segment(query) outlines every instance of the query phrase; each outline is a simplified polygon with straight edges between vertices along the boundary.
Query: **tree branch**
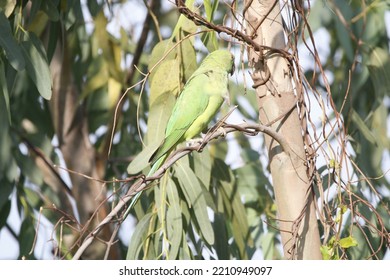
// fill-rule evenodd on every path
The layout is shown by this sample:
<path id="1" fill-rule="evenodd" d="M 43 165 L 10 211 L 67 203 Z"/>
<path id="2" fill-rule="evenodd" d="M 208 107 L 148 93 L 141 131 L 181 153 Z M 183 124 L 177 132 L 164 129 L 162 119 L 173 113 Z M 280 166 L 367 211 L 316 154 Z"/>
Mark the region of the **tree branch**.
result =
<path id="1" fill-rule="evenodd" d="M 150 183 L 155 180 L 161 178 L 170 167 L 181 158 L 194 151 L 201 152 L 203 149 L 209 142 L 227 134 L 238 131 L 250 136 L 254 136 L 260 133 L 264 133 L 275 139 L 286 153 L 289 153 L 291 150 L 285 137 L 268 126 L 260 124 L 251 124 L 247 123 L 237 124 L 217 123 L 214 127 L 210 129 L 201 142 L 192 146 L 179 149 L 175 151 L 170 155 L 162 166 L 151 176 L 142 178 L 134 183 L 127 192 L 125 196 L 121 198 L 116 206 L 111 211 L 95 228 L 95 229 L 88 234 L 75 254 L 73 258 L 75 260 L 80 258 L 83 253 L 93 241 L 105 225 L 109 224 L 127 205 L 135 194 L 148 188 Z"/>
<path id="2" fill-rule="evenodd" d="M 213 30 L 218 33 L 224 33 L 245 43 L 251 46 L 254 50 L 259 52 L 266 50 L 272 53 L 278 53 L 282 54 L 285 58 L 290 59 L 292 55 L 286 51 L 282 49 L 278 49 L 263 45 L 258 44 L 252 37 L 247 35 L 243 32 L 237 29 L 232 28 L 227 26 L 215 24 L 210 22 L 200 15 L 190 10 L 185 4 L 183 0 L 174 0 L 179 12 L 199 26 L 204 26 L 208 28 Z"/>

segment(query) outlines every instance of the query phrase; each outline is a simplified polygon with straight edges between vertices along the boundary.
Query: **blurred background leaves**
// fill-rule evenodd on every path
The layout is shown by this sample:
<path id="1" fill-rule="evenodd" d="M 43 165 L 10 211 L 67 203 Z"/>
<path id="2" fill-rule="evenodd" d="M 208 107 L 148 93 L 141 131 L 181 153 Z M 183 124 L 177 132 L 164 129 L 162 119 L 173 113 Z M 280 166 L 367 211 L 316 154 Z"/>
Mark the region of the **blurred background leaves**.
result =
<path id="1" fill-rule="evenodd" d="M 179 14 L 170 1 L 87 1 L 36 0 L 32 1 L 0 1 L 0 227 L 2 234 L 10 234 L 15 252 L 7 252 L 4 258 L 69 258 L 86 221 L 77 217 L 82 208 L 95 201 L 74 200 L 74 182 L 69 173 L 54 166 L 69 167 L 66 158 L 72 157 L 81 162 L 87 160 L 78 154 L 64 155 L 56 133 L 54 113 L 50 110 L 54 75 L 50 67 L 58 45 L 66 46 L 69 59 L 68 73 L 77 98 L 77 105 L 88 131 L 88 143 L 93 151 L 94 167 L 99 180 L 123 179 L 149 167 L 137 155 L 161 139 L 169 113 L 183 85 L 205 55 L 218 48 L 232 47 L 232 51 L 240 58 L 240 47 L 229 44 L 216 33 L 196 25 Z M 144 193 L 126 223 L 132 226 L 119 230 L 119 258 L 142 259 L 280 259 L 281 255 L 273 193 L 261 136 L 249 138 L 238 132 L 224 139 L 212 142 L 202 153 L 194 153 L 176 163 L 157 184 Z M 356 212 L 346 211 L 343 215 L 348 225 L 339 232 L 336 223 L 330 230 L 322 226 L 323 252 L 327 258 L 383 258 L 386 252 L 386 244 L 382 237 L 389 229 L 389 178 L 386 173 L 390 168 L 388 126 L 390 77 L 388 31 L 384 19 L 389 10 L 389 1 L 318 1 L 311 6 L 309 23 L 315 36 L 321 32 L 328 34 L 328 39 L 316 45 L 326 44 L 322 67 L 328 78 L 330 91 L 315 66 L 304 69 L 308 84 L 321 95 L 330 92 L 336 109 L 340 110 L 351 145 L 351 157 L 356 166 L 350 169 L 347 184 L 356 196 L 343 192 L 343 202 Z M 243 58 L 243 71 L 238 69 L 230 84 L 231 105 L 239 105 L 232 120 L 258 121 L 255 93 L 250 89 L 246 63 Z M 201 14 L 209 21 L 224 23 L 227 17 L 234 22 L 228 6 L 219 1 L 204 1 L 193 6 L 194 1 L 187 1 L 187 5 Z M 49 221 L 52 240 L 44 249 L 35 247 L 34 239 L 43 217 Z M 126 184 L 101 183 L 110 209 L 126 188 Z M 337 184 L 326 161 L 318 161 L 317 166 L 325 191 Z M 331 195 L 326 203 L 326 217 L 332 224 L 336 219 L 336 212 L 342 202 Z M 131 9 L 142 12 L 129 21 Z M 322 130 L 321 124 L 314 116 L 315 130 Z M 65 234 L 71 235 L 63 244 L 58 243 Z M 149 79 L 137 84 L 150 71 Z M 90 258 L 102 258 L 100 252 Z M 219 117 L 229 110 L 226 106 Z M 21 224 L 12 222 L 20 218 Z M 77 147 L 80 142 L 70 143 Z"/>

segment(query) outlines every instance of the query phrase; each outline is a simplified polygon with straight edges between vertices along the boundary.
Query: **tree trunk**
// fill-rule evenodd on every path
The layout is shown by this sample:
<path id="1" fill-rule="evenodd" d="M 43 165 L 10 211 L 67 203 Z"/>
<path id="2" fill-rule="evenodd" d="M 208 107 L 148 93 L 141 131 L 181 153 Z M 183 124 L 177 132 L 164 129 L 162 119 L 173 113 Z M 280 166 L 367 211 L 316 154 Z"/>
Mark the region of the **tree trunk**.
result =
<path id="1" fill-rule="evenodd" d="M 76 234 L 73 238 L 65 238 L 65 241 L 70 241 L 66 245 L 71 246 L 80 237 L 79 235 L 89 234 L 89 230 L 93 229 L 102 219 L 106 217 L 109 210 L 108 205 L 105 201 L 106 197 L 106 191 L 105 186 L 95 180 L 82 176 L 83 175 L 98 179 L 102 179 L 104 175 L 104 167 L 97 159 L 96 152 L 89 139 L 88 123 L 79 99 L 80 95 L 75 85 L 73 75 L 71 69 L 71 60 L 67 43 L 66 36 L 64 36 L 64 42 L 58 41 L 56 50 L 50 65 L 53 81 L 53 95 L 50 103 L 50 107 L 55 130 L 59 143 L 59 147 L 62 153 L 67 168 L 78 173 L 70 173 L 73 193 L 82 227 L 78 230 L 82 232 Z M 114 259 L 119 258 L 117 245 L 110 244 L 108 245 L 103 242 L 96 242 L 90 246 L 83 256 L 84 259 L 102 259 L 106 253 L 107 246 L 112 246 L 110 252 L 106 257 Z M 106 226 L 99 236 L 101 240 L 107 241 L 111 238 L 112 230 L 111 226 Z"/>
<path id="2" fill-rule="evenodd" d="M 285 50 L 286 46 L 279 2 L 275 0 L 257 1 L 245 0 L 245 17 L 248 22 L 246 32 L 257 44 L 268 47 L 257 52 L 252 49 L 247 50 L 250 65 L 253 69 L 252 77 L 256 91 L 259 113 L 259 119 L 262 124 L 268 124 L 283 137 L 289 146 L 289 150 L 283 150 L 280 144 L 270 137 L 265 135 L 265 140 L 269 157 L 269 165 L 272 176 L 284 253 L 285 259 L 321 259 L 319 231 L 308 172 L 306 155 L 304 147 L 302 123 L 298 114 L 297 100 L 292 83 L 292 72 L 287 61 L 279 52 L 275 52 L 268 48 Z"/>

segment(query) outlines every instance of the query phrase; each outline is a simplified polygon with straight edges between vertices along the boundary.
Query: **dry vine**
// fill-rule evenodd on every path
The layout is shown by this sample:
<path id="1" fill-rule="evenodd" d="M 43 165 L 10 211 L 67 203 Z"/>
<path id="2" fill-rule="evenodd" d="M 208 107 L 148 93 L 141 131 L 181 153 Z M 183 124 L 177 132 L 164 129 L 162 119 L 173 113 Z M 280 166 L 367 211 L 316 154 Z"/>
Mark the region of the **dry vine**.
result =
<path id="1" fill-rule="evenodd" d="M 205 136 L 202 141 L 197 144 L 176 150 L 169 156 L 165 162 L 152 176 L 146 177 L 143 176 L 132 185 L 124 196 L 122 196 L 116 205 L 108 215 L 99 224 L 96 228 L 87 235 L 73 257 L 73 259 L 79 259 L 87 248 L 93 241 L 104 226 L 112 222 L 117 216 L 122 217 L 121 213 L 124 214 L 127 205 L 135 194 L 148 188 L 151 182 L 162 177 L 167 170 L 176 162 L 183 157 L 194 151 L 201 152 L 206 145 L 211 141 L 223 136 L 223 137 L 230 133 L 238 131 L 249 136 L 254 136 L 261 132 L 269 135 L 279 142 L 286 151 L 291 150 L 283 137 L 268 126 L 259 124 L 250 124 L 246 123 L 235 125 L 236 124 L 217 123 Z M 134 177 L 129 179 L 125 180 L 129 182 L 140 177 Z M 124 219 L 120 218 L 116 221 L 119 225 Z"/>
<path id="2" fill-rule="evenodd" d="M 217 25 L 207 20 L 199 14 L 189 9 L 182 0 L 175 0 L 178 11 L 199 26 L 203 26 L 218 33 L 223 33 L 243 44 L 247 47 L 259 51 L 265 51 L 266 56 L 276 54 L 283 56 L 289 61 L 294 82 L 296 86 L 297 98 L 296 104 L 299 108 L 307 157 L 308 176 L 320 194 L 317 207 L 319 219 L 323 226 L 325 237 L 322 244 L 326 244 L 332 236 L 340 237 L 342 221 L 336 221 L 335 212 L 345 205 L 350 211 L 351 219 L 350 227 L 358 226 L 364 232 L 357 220 L 364 219 L 365 225 L 380 236 L 380 245 L 376 248 L 371 247 L 371 257 L 375 259 L 378 249 L 384 244 L 390 245 L 390 237 L 378 212 L 368 201 L 358 196 L 351 190 L 352 176 L 349 172 L 348 165 L 352 165 L 355 171 L 364 176 L 348 154 L 346 146 L 348 142 L 348 136 L 345 131 L 344 124 L 339 111 L 333 102 L 330 88 L 317 51 L 313 34 L 307 21 L 307 13 L 298 1 L 292 1 L 290 9 L 294 12 L 290 16 L 289 28 L 285 30 L 291 40 L 287 50 L 282 50 L 260 45 L 254 42 L 252 37 L 237 29 L 223 25 Z M 76 244 L 81 244 L 73 258 L 78 260 L 85 250 L 93 241 L 104 226 L 115 221 L 118 229 L 123 220 L 122 216 L 128 203 L 136 193 L 149 187 L 151 182 L 161 177 L 169 167 L 182 157 L 194 151 L 200 151 L 211 141 L 232 132 L 238 131 L 250 136 L 260 133 L 268 134 L 278 142 L 286 152 L 290 153 L 290 147 L 281 135 L 270 129 L 268 125 L 252 124 L 245 123 L 237 125 L 222 123 L 216 124 L 224 130 L 213 129 L 208 132 L 202 142 L 195 145 L 177 150 L 170 156 L 162 167 L 149 177 L 140 177 L 129 178 L 123 181 L 127 184 L 135 180 L 125 195 L 121 197 L 113 209 L 99 224 L 96 228 L 88 232 L 86 236 L 82 234 Z M 307 81 L 300 67 L 298 51 L 296 45 L 302 30 L 308 31 L 311 48 L 303 34 L 301 39 L 313 56 L 315 64 L 324 80 L 327 91 L 326 100 L 312 87 L 310 81 Z M 328 181 L 327 190 L 332 185 L 338 187 L 339 205 L 329 205 L 323 186 L 323 176 L 331 174 L 334 182 Z M 323 110 L 322 131 L 318 136 L 316 125 L 310 116 L 311 109 L 309 100 L 313 100 L 313 96 Z M 377 225 L 366 219 L 363 214 L 356 210 L 359 203 L 364 204 L 375 214 Z M 316 159 L 321 154 L 328 162 L 328 174 L 320 174 L 316 168 Z M 336 153 L 333 148 L 329 146 L 329 137 L 334 137 L 340 150 Z M 335 116 L 332 120 L 326 114 L 324 104 L 330 104 L 331 109 Z M 107 251 L 114 240 L 117 231 L 115 231 L 110 241 L 106 243 Z M 303 216 L 303 214 L 295 221 L 291 221 L 297 229 Z M 347 181 L 342 177 L 341 170 L 347 170 Z M 370 183 L 370 178 L 366 178 L 367 182 L 379 198 L 379 195 Z M 237 22 L 239 17 L 235 13 L 234 8 L 230 7 Z M 295 249 L 294 245 L 290 250 L 294 256 Z M 239 22 L 239 26 L 245 26 L 246 22 Z M 296 238 L 296 232 L 292 232 L 292 238 Z M 145 83 L 148 73 L 143 81 L 136 84 Z M 345 258 L 345 252 L 340 258 Z M 300 19 L 303 23 L 299 27 Z M 331 127 L 328 132 L 326 127 Z M 256 87 L 263 84 L 255 84 Z M 344 94 L 348 96 L 348 91 Z"/>
<path id="3" fill-rule="evenodd" d="M 314 185 L 318 188 L 320 193 L 324 193 L 321 177 L 325 174 L 319 174 L 315 166 L 319 151 L 328 160 L 329 172 L 333 174 L 334 185 L 338 188 L 339 198 L 339 206 L 330 206 L 322 196 L 317 207 L 321 223 L 325 229 L 326 234 L 323 244 L 327 244 L 333 232 L 338 240 L 340 237 L 342 220 L 335 223 L 334 210 L 346 205 L 351 212 L 351 231 L 354 224 L 364 233 L 357 219 L 365 217 L 357 211 L 356 204 L 363 203 L 375 214 L 377 227 L 365 218 L 365 222 L 371 230 L 376 232 L 380 240 L 380 244 L 375 250 L 369 243 L 372 253 L 368 258 L 375 258 L 376 254 L 383 244 L 390 245 L 390 237 L 379 214 L 370 202 L 360 197 L 350 189 L 352 175 L 348 166 L 352 165 L 360 176 L 364 177 L 373 192 L 378 198 L 380 195 L 371 184 L 369 179 L 361 172 L 347 152 L 347 145 L 349 140 L 341 114 L 349 93 L 349 87 L 347 88 L 343 105 L 339 111 L 333 101 L 330 87 L 317 50 L 313 33 L 307 19 L 308 14 L 300 1 L 285 2 L 285 8 L 290 11 L 286 28 L 286 33 L 288 37 L 288 50 L 275 49 L 267 46 L 259 45 L 253 41 L 253 37 L 241 31 L 226 26 L 213 24 L 200 15 L 186 7 L 184 1 L 176 0 L 176 5 L 180 13 L 184 15 L 195 23 L 213 30 L 218 33 L 223 33 L 257 51 L 265 51 L 266 56 L 277 54 L 283 56 L 290 64 L 290 69 L 296 87 L 297 105 L 300 109 L 300 113 L 307 155 L 308 175 Z M 314 62 L 324 82 L 327 93 L 325 101 L 321 94 L 307 80 L 300 66 L 297 43 L 300 38 L 314 58 Z M 317 135 L 317 128 L 310 115 L 311 109 L 309 104 L 312 95 L 323 110 L 322 135 Z M 339 149 L 338 155 L 329 145 L 329 141 L 333 136 Z M 329 104 L 331 110 L 335 116 L 334 119 L 330 119 L 325 110 L 325 104 Z M 296 221 L 292 221 L 298 229 L 302 214 Z M 344 169 L 347 174 L 347 183 L 340 171 Z M 234 19 L 238 20 L 239 16 L 235 14 L 235 10 L 231 7 Z M 263 85 L 268 79 L 263 79 L 259 85 L 255 83 L 255 87 Z M 309 35 L 309 43 L 304 35 L 306 30 Z M 256 30 L 263 22 L 259 21 L 258 25 L 252 29 Z M 238 22 L 239 26 L 245 26 L 246 22 Z M 316 80 L 316 72 L 314 72 L 312 80 Z M 331 155 L 325 150 L 331 148 Z M 387 205 L 382 205 L 390 213 Z M 292 236 L 296 237 L 297 233 L 292 232 Z M 342 19 L 343 25 L 349 25 Z M 343 193 L 347 195 L 347 200 L 343 197 Z M 345 253 L 340 258 L 346 258 Z M 244 15 L 248 6 L 243 10 Z M 359 55 L 356 49 L 355 56 Z M 356 70 L 354 65 L 351 71 Z M 279 1 L 274 1 L 275 6 Z M 357 42 L 358 38 L 352 37 Z M 336 11 L 340 17 L 340 11 Z M 290 250 L 296 250 L 293 246 Z M 330 130 L 326 131 L 328 125 Z M 290 3 L 290 7 L 286 6 Z"/>

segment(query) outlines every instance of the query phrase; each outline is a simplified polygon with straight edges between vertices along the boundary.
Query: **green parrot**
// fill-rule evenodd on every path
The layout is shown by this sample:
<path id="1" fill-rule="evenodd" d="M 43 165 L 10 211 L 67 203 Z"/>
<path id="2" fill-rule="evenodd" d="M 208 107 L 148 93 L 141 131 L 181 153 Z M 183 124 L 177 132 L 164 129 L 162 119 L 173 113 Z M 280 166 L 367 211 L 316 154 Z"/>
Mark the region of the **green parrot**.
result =
<path id="1" fill-rule="evenodd" d="M 171 115 L 168 121 L 163 142 L 152 156 L 149 161 L 153 165 L 147 176 L 152 176 L 162 165 L 171 152 L 182 142 L 189 140 L 201 133 L 206 127 L 219 110 L 225 98 L 228 98 L 228 73 L 233 74 L 234 70 L 234 57 L 228 50 L 218 50 L 209 54 L 203 61 L 197 70 L 190 76 L 176 102 Z M 131 209 L 138 199 L 142 192 L 138 192 L 133 198 L 129 208 Z"/>

